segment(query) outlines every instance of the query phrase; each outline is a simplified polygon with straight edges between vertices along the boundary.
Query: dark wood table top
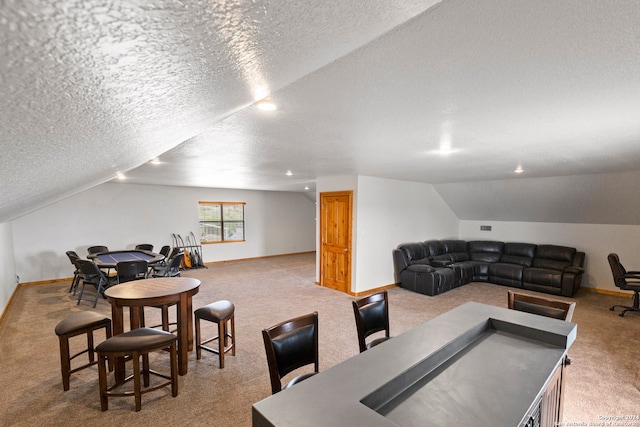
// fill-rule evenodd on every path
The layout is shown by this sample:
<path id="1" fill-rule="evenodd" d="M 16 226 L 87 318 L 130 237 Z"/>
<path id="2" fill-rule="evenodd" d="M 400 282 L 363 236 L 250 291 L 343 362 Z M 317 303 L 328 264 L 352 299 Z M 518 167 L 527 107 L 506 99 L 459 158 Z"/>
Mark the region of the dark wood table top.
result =
<path id="1" fill-rule="evenodd" d="M 104 292 L 108 300 L 112 299 L 121 302 L 135 303 L 139 301 L 176 295 L 186 292 L 197 290 L 201 283 L 198 279 L 186 277 L 165 277 L 161 278 L 153 278 L 128 282 L 113 286 L 109 288 Z"/>

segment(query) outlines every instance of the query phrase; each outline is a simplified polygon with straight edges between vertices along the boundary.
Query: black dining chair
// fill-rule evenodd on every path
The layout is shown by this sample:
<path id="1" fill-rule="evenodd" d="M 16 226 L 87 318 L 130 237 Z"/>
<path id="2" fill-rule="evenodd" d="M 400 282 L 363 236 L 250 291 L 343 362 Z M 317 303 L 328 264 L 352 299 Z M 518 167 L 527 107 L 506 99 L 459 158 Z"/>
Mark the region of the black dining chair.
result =
<path id="1" fill-rule="evenodd" d="M 82 286 L 78 295 L 77 305 L 79 305 L 84 293 L 87 284 L 96 288 L 95 297 L 93 301 L 93 307 L 95 308 L 97 303 L 98 297 L 104 293 L 104 291 L 108 285 L 108 281 L 104 273 L 100 270 L 96 264 L 91 261 L 79 259 L 76 263 L 82 275 Z"/>
<path id="2" fill-rule="evenodd" d="M 263 329 L 262 333 L 264 342 L 273 394 L 290 387 L 314 375 L 319 372 L 318 337 L 318 312 L 313 313 L 285 321 L 269 328 Z M 313 365 L 313 371 L 301 374 L 292 379 L 283 387 L 282 378 L 295 371 L 308 365 Z"/>
<path id="3" fill-rule="evenodd" d="M 388 303 L 387 291 L 382 291 L 351 302 L 352 303 L 358 336 L 359 347 L 361 353 L 385 341 L 390 339 L 390 333 Z M 366 338 L 378 332 L 384 332 L 384 335 L 376 338 L 367 343 Z"/>
<path id="4" fill-rule="evenodd" d="M 94 254 L 106 252 L 109 252 L 109 250 L 107 246 L 92 246 L 88 248 L 87 251 L 89 255 Z"/>
<path id="5" fill-rule="evenodd" d="M 152 252 L 154 247 L 152 244 L 139 244 L 135 246 L 136 251 L 137 250 L 143 250 Z"/>
<path id="6" fill-rule="evenodd" d="M 180 276 L 180 265 L 182 261 L 183 253 L 179 251 L 174 257 L 170 259 L 167 265 L 153 266 L 152 270 L 152 277 L 175 277 Z"/>
<path id="7" fill-rule="evenodd" d="M 145 279 L 148 274 L 148 265 L 147 261 L 141 260 L 134 261 L 128 261 L 118 262 L 116 265 L 116 270 L 117 282 L 118 284 L 127 282 L 135 280 Z"/>
<path id="8" fill-rule="evenodd" d="M 76 264 L 76 262 L 81 259 L 78 254 L 74 251 L 66 251 L 66 254 L 69 260 L 74 267 L 74 274 L 72 282 L 68 292 L 74 291 L 73 295 L 77 294 L 76 293 L 77 287 L 82 276 L 80 271 Z"/>

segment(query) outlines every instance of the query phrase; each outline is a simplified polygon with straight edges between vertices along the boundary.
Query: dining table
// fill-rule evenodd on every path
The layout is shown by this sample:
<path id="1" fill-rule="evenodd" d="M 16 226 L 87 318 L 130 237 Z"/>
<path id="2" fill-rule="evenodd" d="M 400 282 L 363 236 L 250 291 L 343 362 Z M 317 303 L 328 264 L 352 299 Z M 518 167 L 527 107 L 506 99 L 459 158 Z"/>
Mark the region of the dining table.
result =
<path id="1" fill-rule="evenodd" d="M 197 279 L 186 277 L 162 277 L 131 281 L 110 287 L 104 293 L 112 309 L 113 335 L 124 333 L 124 308 L 128 306 L 130 318 L 130 329 L 144 327 L 144 307 L 177 306 L 178 369 L 180 375 L 185 375 L 188 370 L 188 352 L 193 349 L 193 335 L 192 296 L 198 293 L 201 282 Z M 114 364 L 116 381 L 124 381 L 125 373 L 125 358 L 117 358 Z"/>

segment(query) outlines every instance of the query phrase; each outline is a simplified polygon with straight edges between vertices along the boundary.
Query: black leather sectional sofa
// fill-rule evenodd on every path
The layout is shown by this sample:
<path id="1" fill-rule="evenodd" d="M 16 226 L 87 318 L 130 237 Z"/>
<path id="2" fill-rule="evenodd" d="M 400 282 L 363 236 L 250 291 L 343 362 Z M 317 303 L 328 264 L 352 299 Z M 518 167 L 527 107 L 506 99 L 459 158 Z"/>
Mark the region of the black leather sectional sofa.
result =
<path id="1" fill-rule="evenodd" d="M 574 248 L 554 245 L 542 245 L 493 241 L 437 240 L 430 240 L 422 242 L 400 244 L 393 252 L 396 280 L 403 288 L 431 296 L 445 292 L 473 281 L 482 281 L 508 286 L 570 297 L 580 288 L 585 255 Z"/>

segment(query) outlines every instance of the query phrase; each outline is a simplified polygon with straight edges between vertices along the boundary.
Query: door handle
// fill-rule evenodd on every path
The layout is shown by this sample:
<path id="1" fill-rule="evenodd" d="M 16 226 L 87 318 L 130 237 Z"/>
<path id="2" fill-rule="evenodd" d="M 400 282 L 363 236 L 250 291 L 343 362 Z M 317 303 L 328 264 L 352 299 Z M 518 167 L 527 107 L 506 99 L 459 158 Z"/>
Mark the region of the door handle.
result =
<path id="1" fill-rule="evenodd" d="M 342 251 L 347 252 L 348 252 L 348 248 L 346 248 Z"/>

